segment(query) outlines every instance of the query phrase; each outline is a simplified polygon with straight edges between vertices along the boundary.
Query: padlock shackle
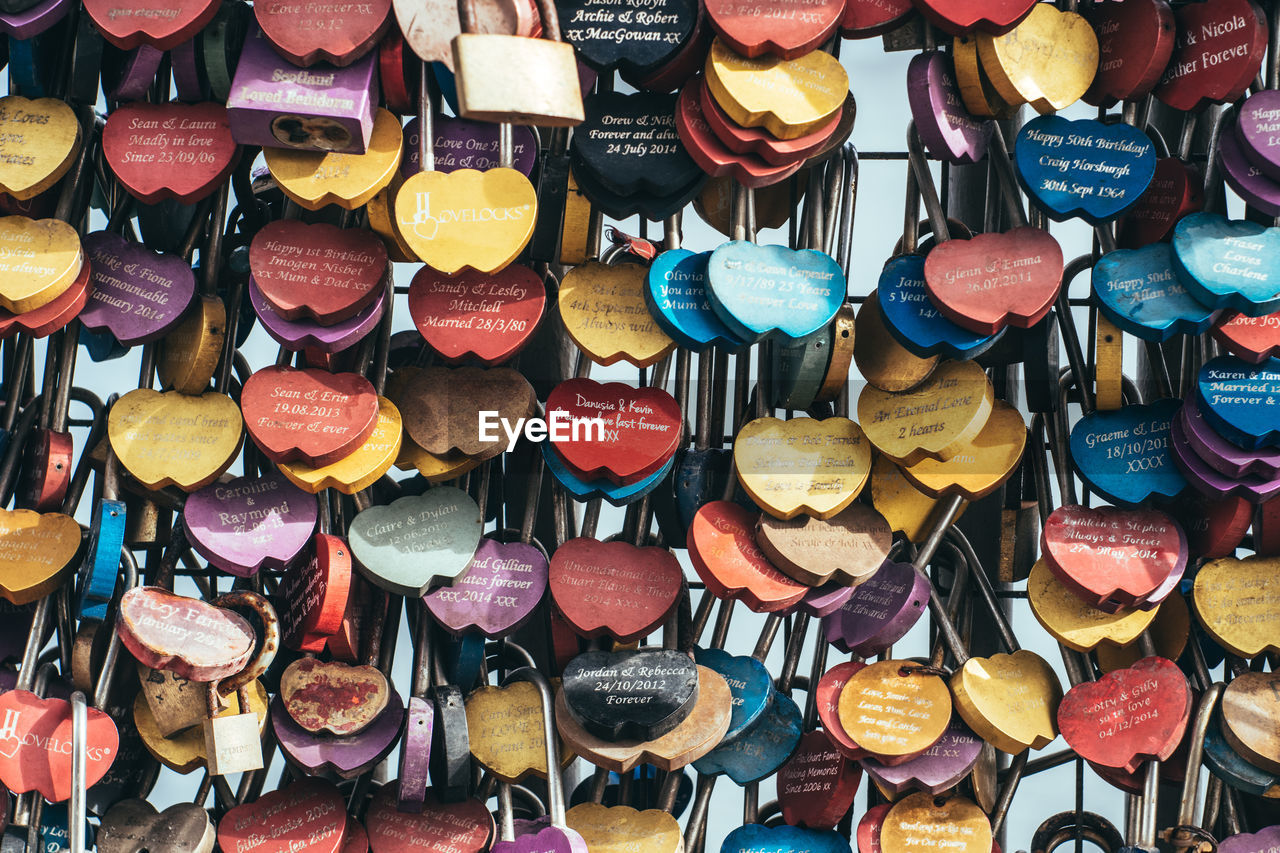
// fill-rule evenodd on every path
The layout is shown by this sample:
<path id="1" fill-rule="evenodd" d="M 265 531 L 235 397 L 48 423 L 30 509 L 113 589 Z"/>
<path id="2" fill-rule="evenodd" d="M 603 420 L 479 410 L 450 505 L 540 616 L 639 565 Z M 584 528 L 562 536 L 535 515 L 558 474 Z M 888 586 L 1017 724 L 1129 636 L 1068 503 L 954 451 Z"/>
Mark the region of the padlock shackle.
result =
<path id="1" fill-rule="evenodd" d="M 1070 368 L 1076 377 L 1087 377 L 1089 373 L 1069 300 L 1069 289 L 1071 284 L 1078 275 L 1086 270 L 1091 270 L 1094 262 L 1092 255 L 1082 255 L 1069 262 L 1065 267 L 1055 307 L 1060 329 L 1065 345 Z M 1095 401 L 1093 391 L 1089 382 L 1085 381 L 1079 384 L 1082 412 L 1088 414 L 1095 409 Z"/>
<path id="2" fill-rule="evenodd" d="M 507 686 L 517 681 L 526 681 L 531 683 L 537 688 L 541 702 L 545 757 L 547 765 L 548 811 L 552 826 L 562 830 L 566 829 L 565 806 L 564 794 L 557 746 L 558 742 L 554 719 L 554 709 L 550 685 L 545 675 L 536 669 L 526 666 L 511 672 L 503 681 L 502 686 Z"/>
<path id="3" fill-rule="evenodd" d="M 1218 153 L 1220 134 L 1231 126 L 1225 121 L 1225 111 L 1205 113 L 1205 119 L 1209 122 L 1208 139 L 1204 169 L 1203 196 L 1204 202 L 1203 211 L 1220 213 L 1226 215 L 1225 206 L 1219 209 L 1217 202 L 1221 199 L 1225 205 L 1224 178 L 1219 162 Z"/>
<path id="4" fill-rule="evenodd" d="M 1027 226 L 1028 222 L 1022 203 L 1016 178 L 1014 174 L 1006 141 L 999 122 L 991 122 L 992 132 L 990 137 L 988 159 L 997 175 L 1002 192 L 1001 193 L 1012 227 L 1017 228 Z"/>
<path id="5" fill-rule="evenodd" d="M 943 535 L 945 539 L 958 547 L 969 567 L 973 586 L 992 617 L 1001 641 L 1011 655 L 1021 649 L 1008 618 L 1003 612 L 991 581 L 970 542 L 963 532 L 953 526 Z"/>
<path id="6" fill-rule="evenodd" d="M 260 637 L 255 633 L 255 653 L 240 672 L 221 680 L 217 687 L 220 695 L 227 696 L 234 692 L 242 690 L 264 674 L 274 660 L 281 643 L 280 621 L 274 607 L 266 597 L 249 590 L 234 590 L 217 597 L 210 602 L 213 606 L 228 609 L 243 615 L 246 611 L 254 616 L 257 620 L 248 620 L 252 626 L 255 621 L 262 626 L 264 632 Z"/>
<path id="7" fill-rule="evenodd" d="M 499 780 L 497 784 L 496 796 L 498 803 L 498 812 L 499 816 L 498 825 L 499 840 L 503 842 L 514 842 L 515 838 L 514 820 L 511 787 L 509 783 Z"/>
<path id="8" fill-rule="evenodd" d="M 68 808 L 68 839 L 71 853 L 85 853 L 85 838 L 87 779 L 86 768 L 87 730 L 87 708 L 85 696 L 78 690 L 71 694 L 70 702 L 72 714 L 72 769 L 71 792 Z"/>
<path id="9" fill-rule="evenodd" d="M 534 658 L 523 646 L 507 638 L 500 642 L 490 642 L 486 644 L 485 657 L 485 666 L 492 672 L 501 672 L 514 658 L 519 665 L 513 669 L 524 668 L 538 668 Z"/>
<path id="10" fill-rule="evenodd" d="M 97 447 L 106 431 L 106 408 L 101 399 L 91 392 L 79 387 L 73 387 L 71 393 L 72 399 L 88 406 L 94 414 L 85 447 L 90 448 Z M 79 504 L 92 469 L 92 460 L 89 453 L 82 452 L 69 483 L 62 505 L 63 514 L 73 514 Z"/>
<path id="11" fill-rule="evenodd" d="M 852 274 L 852 248 L 860 163 L 857 149 L 851 141 L 842 146 L 841 157 L 844 164 L 840 209 L 839 241 L 836 246 L 837 255 L 836 259 L 845 276 L 846 290 Z"/>
<path id="12" fill-rule="evenodd" d="M 776 680 L 776 691 L 785 694 L 790 694 L 798 681 L 809 683 L 803 676 L 797 679 L 796 675 L 808 629 L 813 618 L 808 611 L 801 610 L 795 613 L 791 634 L 787 641 L 782 667 Z M 810 692 L 805 687 L 806 695 Z"/>
<path id="13" fill-rule="evenodd" d="M 1225 687 L 1221 682 L 1210 685 L 1204 692 L 1199 701 L 1191 730 L 1186 763 L 1187 773 L 1185 774 L 1177 821 L 1179 826 L 1203 825 L 1195 819 L 1199 789 L 1198 785 L 1202 760 L 1205 737 L 1219 699 Z"/>
<path id="14" fill-rule="evenodd" d="M 1074 840 L 1077 832 L 1084 838 L 1103 850 L 1118 851 L 1124 846 L 1124 838 L 1111 822 L 1093 812 L 1085 811 L 1080 812 L 1066 811 L 1052 816 L 1041 823 L 1033 835 L 1030 848 L 1035 853 L 1049 853 L 1064 844 Z"/>
<path id="15" fill-rule="evenodd" d="M 119 631 L 111 630 L 97 680 L 94 685 L 92 703 L 95 708 L 104 709 L 109 702 L 115 674 L 119 662 L 122 639 Z M 139 585 L 139 573 L 135 558 L 126 542 L 121 548 L 119 564 L 124 573 L 123 584 L 119 585 L 120 596 Z M 114 599 L 118 605 L 119 596 Z"/>
<path id="16" fill-rule="evenodd" d="M 229 182 L 224 181 L 213 195 L 206 241 L 201 253 L 201 279 L 197 296 L 202 297 L 216 297 L 223 259 L 222 254 L 225 224 L 230 191 Z"/>
<path id="17" fill-rule="evenodd" d="M 937 191 L 921 138 L 913 120 L 908 124 L 907 139 L 909 165 L 925 208 L 936 242 L 944 242 L 951 239 L 949 227 Z"/>
<path id="18" fill-rule="evenodd" d="M 43 393 L 32 399 L 23 410 L 14 429 L 10 433 L 8 444 L 3 459 L 0 463 L 0 506 L 6 506 L 12 496 L 25 443 L 35 425 L 36 420 L 40 412 Z"/>
<path id="19" fill-rule="evenodd" d="M 939 668 L 943 666 L 945 655 L 949 650 L 956 659 L 959 667 L 969 658 L 966 647 L 954 625 L 959 616 L 961 606 L 967 597 L 967 589 L 971 567 L 957 546 L 949 542 L 944 542 L 933 562 L 936 571 L 941 557 L 946 555 L 953 571 L 951 590 L 943 606 L 939 595 L 938 600 L 943 618 L 937 620 L 939 627 L 939 635 L 930 659 L 930 665 Z M 934 594 L 930 595 L 930 610 L 934 610 Z M 964 651 L 962 655 L 955 655 L 957 649 Z"/>
<path id="20" fill-rule="evenodd" d="M 22 397 L 31 363 L 34 340 L 30 334 L 20 331 L 11 346 L 16 346 L 17 350 L 12 356 L 13 363 L 9 374 L 6 378 L 6 396 L 3 418 L 0 424 L 6 433 L 12 431 L 22 408 Z"/>

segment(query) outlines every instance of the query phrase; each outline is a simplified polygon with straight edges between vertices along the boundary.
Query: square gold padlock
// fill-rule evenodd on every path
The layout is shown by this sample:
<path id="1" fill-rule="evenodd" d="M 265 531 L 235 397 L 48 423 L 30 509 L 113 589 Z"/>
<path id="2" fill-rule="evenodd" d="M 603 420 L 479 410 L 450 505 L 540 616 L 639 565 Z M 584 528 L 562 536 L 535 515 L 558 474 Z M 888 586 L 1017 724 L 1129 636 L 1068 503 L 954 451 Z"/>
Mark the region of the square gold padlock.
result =
<path id="1" fill-rule="evenodd" d="M 264 766 L 257 714 L 248 713 L 217 717 L 204 720 L 204 730 L 208 769 L 212 775 L 225 775 L 260 769 Z"/>

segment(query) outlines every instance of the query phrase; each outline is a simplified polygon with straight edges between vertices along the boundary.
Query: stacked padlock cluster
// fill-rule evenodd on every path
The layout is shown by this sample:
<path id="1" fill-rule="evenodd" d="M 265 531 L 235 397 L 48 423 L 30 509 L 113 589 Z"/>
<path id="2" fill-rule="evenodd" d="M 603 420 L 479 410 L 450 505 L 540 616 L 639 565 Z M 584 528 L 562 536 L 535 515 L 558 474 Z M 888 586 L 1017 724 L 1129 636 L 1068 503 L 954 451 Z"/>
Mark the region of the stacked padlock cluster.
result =
<path id="1" fill-rule="evenodd" d="M 1114 850 L 1266 851 L 1280 838 L 1280 482 L 1280 4 L 1240 0 L 362 0 L 0 0 L 10 93 L 0 98 L 0 505 L 0 711 L 0 852 L 209 853 L 698 853 L 719 842 L 724 853 L 1050 850 L 1072 841 Z M 886 81 L 849 79 L 840 50 L 908 49 L 903 236 L 891 258 L 854 257 L 853 224 L 859 174 L 854 89 Z M 1004 838 L 1011 811 L 1039 814 L 1046 804 L 1016 799 L 1024 777 L 1074 761 L 1076 806 L 1046 819 L 1033 839 Z M 982 183 L 983 222 L 950 220 L 934 180 L 936 163 Z M 138 347 L 141 375 L 105 386 L 76 372 L 80 348 L 106 366 Z M 1085 774 L 1127 798 L 1124 828 L 1082 808 Z M 742 826 L 711 825 L 720 776 L 742 789 Z M 158 811 L 147 800 L 173 800 L 159 769 L 200 774 L 194 800 Z M 764 617 L 750 655 L 731 653 L 734 608 Z M 1050 221 L 1091 228 L 1092 251 L 1068 260 Z M 727 241 L 683 249 L 683 214 L 690 208 Z M 273 363 L 246 343 L 257 326 L 279 346 Z M 1059 647 L 1066 682 L 1041 654 L 1042 628 Z M 639 380 L 598 382 L 590 372 L 620 364 Z M 1035 616 L 1015 625 L 1005 604 L 1021 596 Z M 1071 282 L 1090 271 L 1089 299 L 1071 299 Z M 852 280 L 884 262 L 874 290 Z M 640 237 L 604 224 L 636 216 Z M 1096 118 L 1056 116 L 1082 100 Z"/>

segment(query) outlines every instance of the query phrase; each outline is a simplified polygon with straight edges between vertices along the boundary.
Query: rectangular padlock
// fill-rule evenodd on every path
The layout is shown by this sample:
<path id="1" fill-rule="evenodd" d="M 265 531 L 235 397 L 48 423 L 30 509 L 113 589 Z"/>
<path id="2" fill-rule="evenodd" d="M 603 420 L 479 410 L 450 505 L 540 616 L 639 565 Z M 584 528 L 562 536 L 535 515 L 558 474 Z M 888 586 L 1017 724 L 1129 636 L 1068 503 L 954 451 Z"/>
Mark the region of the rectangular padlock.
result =
<path id="1" fill-rule="evenodd" d="M 209 772 L 213 775 L 225 775 L 263 768 L 263 762 L 257 715 L 251 712 L 246 714 L 238 714 L 205 720 L 204 733 Z"/>
<path id="2" fill-rule="evenodd" d="M 260 769 L 264 766 L 258 715 L 252 709 L 246 688 L 236 691 L 236 710 L 244 713 L 219 715 L 218 708 L 219 695 L 215 684 L 209 682 L 206 686 L 207 715 L 204 721 L 204 733 L 208 770 L 211 775 L 225 775 Z"/>
<path id="3" fill-rule="evenodd" d="M 227 106 L 232 136 L 240 145 L 359 154 L 365 153 L 372 131 L 377 98 L 376 50 L 343 69 L 323 62 L 305 69 L 294 66 L 276 53 L 256 26 L 244 42 Z"/>
<path id="4" fill-rule="evenodd" d="M 546 0 L 538 1 L 543 28 L 543 39 L 480 33 L 474 0 L 461 0 L 458 6 L 464 31 L 452 41 L 459 110 L 462 117 L 474 120 L 551 127 L 570 127 L 581 123 L 584 118 L 580 77 L 573 46 L 561 41 L 555 4 Z"/>

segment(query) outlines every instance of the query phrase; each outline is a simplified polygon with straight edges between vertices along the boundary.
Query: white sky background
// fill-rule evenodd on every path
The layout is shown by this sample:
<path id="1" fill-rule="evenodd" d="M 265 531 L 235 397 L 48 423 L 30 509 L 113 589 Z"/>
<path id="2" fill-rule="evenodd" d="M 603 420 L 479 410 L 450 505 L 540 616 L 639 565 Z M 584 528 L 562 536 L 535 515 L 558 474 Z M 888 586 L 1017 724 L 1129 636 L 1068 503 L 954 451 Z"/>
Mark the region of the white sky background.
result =
<path id="1" fill-rule="evenodd" d="M 880 39 L 843 42 L 842 60 L 849 72 L 851 88 L 858 101 L 858 116 L 851 138 L 860 151 L 902 151 L 909 114 L 906 96 L 906 69 L 912 53 L 884 53 Z M 875 287 L 880 271 L 900 234 L 906 161 L 862 161 L 849 293 L 863 296 Z M 1026 849 L 1037 825 L 1052 814 L 1073 808 L 1074 764 L 1023 780 L 1008 820 L 1008 850 Z M 105 399 L 109 392 L 130 390 L 138 377 L 139 349 L 118 360 L 95 365 L 81 349 L 76 381 Z M 731 780 L 718 781 L 712 806 L 707 850 L 715 852 L 726 834 L 741 823 L 742 792 Z M 1057 646 L 1032 617 L 1024 601 L 1015 601 L 1014 625 L 1023 646 L 1038 653 L 1059 671 L 1060 682 L 1067 687 Z M 1085 807 L 1112 820 L 1123 831 L 1123 795 L 1086 771 Z M 183 777 L 165 769 L 149 799 L 158 808 L 191 798 L 199 781 L 200 772 Z M 740 605 L 735 611 L 729 646 L 731 653 L 749 655 L 764 619 Z M 724 239 L 704 224 L 689 207 L 684 220 L 684 247 L 696 251 L 713 249 Z M 1067 260 L 1089 251 L 1090 231 L 1083 223 L 1053 224 L 1050 230 L 1062 243 Z M 274 363 L 277 345 L 258 327 L 244 351 L 253 367 Z M 408 696 L 411 638 L 403 620 L 394 677 L 402 696 Z M 927 633 L 923 622 L 894 649 L 898 658 L 927 654 Z M 593 379 L 635 381 L 635 370 L 624 365 L 593 370 Z M 599 529 L 601 539 L 621 529 L 622 513 L 606 505 Z M 396 331 L 413 327 L 403 295 L 395 308 Z M 772 673 L 780 671 L 783 649 L 781 631 L 767 662 Z M 418 265 L 397 264 L 396 283 L 406 286 Z M 1080 298 L 1088 294 L 1088 276 L 1078 276 L 1071 294 Z M 774 799 L 774 779 L 761 784 L 760 804 Z M 1068 117 L 1089 117 L 1095 112 L 1082 103 L 1064 114 Z M 761 232 L 759 242 L 786 242 L 786 233 Z M 813 642 L 808 642 L 798 672 L 807 675 Z M 866 779 L 855 803 L 858 817 L 865 809 Z M 395 776 L 399 750 L 389 758 L 386 778 Z M 689 578 L 697 580 L 684 552 L 677 552 Z M 638 232 L 635 218 L 619 224 L 628 234 Z M 1126 367 L 1132 371 L 1133 339 L 1128 340 Z M 846 659 L 833 649 L 829 656 L 829 667 Z M 76 430 L 77 452 L 84 447 L 85 430 Z M 44 347 L 37 346 L 37 378 L 40 374 Z M 81 507 L 80 520 L 88 522 L 88 500 Z M 1065 743 L 1059 738 L 1045 753 L 1062 749 Z M 272 775 L 273 781 L 283 763 L 277 756 Z M 97 214 L 93 227 L 102 228 L 106 221 Z M 73 406 L 72 417 L 84 417 L 81 407 Z M 591 768 L 580 765 L 581 778 L 589 774 Z M 653 224 L 650 234 L 659 235 L 659 224 Z M 798 692 L 796 698 L 803 708 L 804 696 Z M 811 626 L 810 640 L 819 626 Z M 117 677 L 132 677 L 122 670 Z"/>

